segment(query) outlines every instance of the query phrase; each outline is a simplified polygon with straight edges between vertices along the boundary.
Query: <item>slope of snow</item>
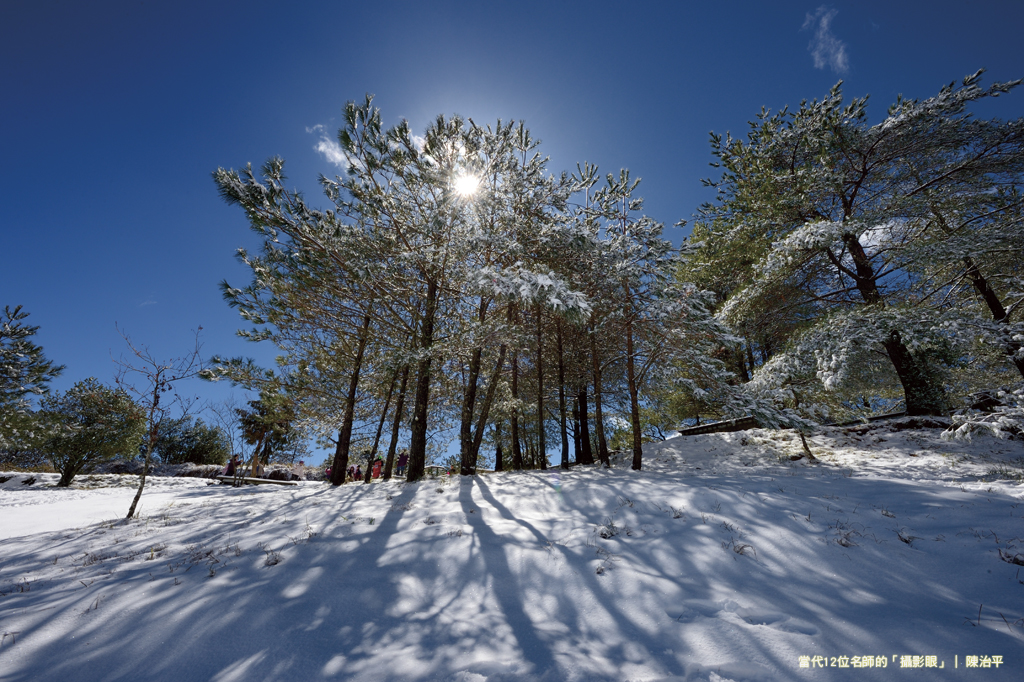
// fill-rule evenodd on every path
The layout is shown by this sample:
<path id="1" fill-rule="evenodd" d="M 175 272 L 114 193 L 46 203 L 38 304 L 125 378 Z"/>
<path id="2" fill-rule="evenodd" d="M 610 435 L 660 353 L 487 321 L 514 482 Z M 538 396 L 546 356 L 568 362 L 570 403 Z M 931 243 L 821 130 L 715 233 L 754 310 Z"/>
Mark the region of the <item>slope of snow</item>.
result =
<path id="1" fill-rule="evenodd" d="M 950 679 L 1019 680 L 1024 673 L 1024 576 L 1012 558 L 1024 559 L 1024 443 L 980 438 L 971 443 L 940 441 L 937 430 L 872 427 L 827 430 L 810 441 L 821 462 L 789 461 L 800 445 L 791 434 L 760 431 L 677 438 L 645 447 L 645 470 L 633 473 L 624 458 L 611 470 L 588 468 L 332 487 L 325 484 L 233 488 L 195 479 L 155 478 L 143 498 L 143 518 L 121 523 L 134 491 L 132 477 L 91 477 L 68 491 L 51 487 L 58 477 L 13 474 L 0 488 L 0 680 L 442 680 L 454 682 L 521 680 L 829 680 Z"/>

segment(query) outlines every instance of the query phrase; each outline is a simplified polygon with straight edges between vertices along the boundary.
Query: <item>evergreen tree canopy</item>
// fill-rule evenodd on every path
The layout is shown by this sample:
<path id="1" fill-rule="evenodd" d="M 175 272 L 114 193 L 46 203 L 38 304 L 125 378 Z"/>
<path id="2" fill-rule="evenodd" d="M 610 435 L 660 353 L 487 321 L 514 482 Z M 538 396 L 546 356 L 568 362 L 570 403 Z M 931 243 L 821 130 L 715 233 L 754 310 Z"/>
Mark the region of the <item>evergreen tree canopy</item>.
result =
<path id="1" fill-rule="evenodd" d="M 202 419 L 195 419 L 187 415 L 178 419 L 167 419 L 161 426 L 154 448 L 161 461 L 166 464 L 192 463 L 197 464 L 223 464 L 230 456 L 230 447 L 225 435 L 220 427 L 205 424 Z M 145 455 L 144 446 L 141 454 Z"/>
<path id="2" fill-rule="evenodd" d="M 972 102 L 1009 93 L 1020 81 L 980 87 L 981 71 L 923 101 L 899 98 L 882 122 L 871 126 L 867 119 L 867 97 L 844 104 L 839 84 L 821 101 L 803 102 L 795 112 L 761 113 L 745 141 L 712 135 L 712 147 L 724 172 L 717 182 L 718 202 L 704 206 L 693 240 L 689 273 L 700 282 L 720 277 L 721 317 L 762 347 L 765 363 L 749 388 L 823 415 L 829 406 L 827 391 L 854 386 L 898 386 L 909 414 L 947 414 L 951 407 L 946 370 L 979 354 L 974 344 L 979 334 L 997 342 L 1005 361 L 1024 373 L 1019 323 L 1011 317 L 1021 299 L 1021 236 L 1021 183 L 1024 178 L 1024 121 L 975 120 L 967 111 Z"/>
<path id="3" fill-rule="evenodd" d="M 42 411 L 51 433 L 41 447 L 51 464 L 62 474 L 57 486 L 69 486 L 76 475 L 100 463 L 119 457 L 129 458 L 138 450 L 146 430 L 146 417 L 144 411 L 124 390 L 107 387 L 93 377 L 76 384 L 66 392 L 48 395 L 42 402 Z"/>
<path id="4" fill-rule="evenodd" d="M 18 305 L 13 310 L 6 305 L 0 318 L 0 449 L 24 447 L 41 435 L 40 426 L 30 408 L 30 396 L 46 395 L 48 382 L 59 375 L 64 368 L 45 358 L 42 348 L 29 339 L 38 331 L 38 327 L 24 324 L 28 314 Z"/>

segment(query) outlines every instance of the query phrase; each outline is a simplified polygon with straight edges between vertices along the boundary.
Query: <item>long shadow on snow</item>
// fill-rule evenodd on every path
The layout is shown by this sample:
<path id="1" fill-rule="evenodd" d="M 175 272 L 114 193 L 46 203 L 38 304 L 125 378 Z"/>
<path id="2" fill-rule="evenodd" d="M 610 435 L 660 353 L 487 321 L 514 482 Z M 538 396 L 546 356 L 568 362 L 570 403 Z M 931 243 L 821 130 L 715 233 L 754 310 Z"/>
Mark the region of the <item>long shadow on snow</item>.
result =
<path id="1" fill-rule="evenodd" d="M 483 497 L 504 519 L 528 530 L 545 551 L 557 552 L 563 560 L 560 575 L 550 576 L 551 591 L 540 596 L 557 603 L 557 608 L 546 615 L 551 623 L 567 624 L 568 633 L 563 634 L 559 642 L 552 642 L 549 646 L 560 651 L 560 658 L 566 659 L 563 669 L 568 667 L 571 649 L 583 654 L 588 658 L 589 670 L 583 671 L 584 679 L 625 679 L 628 673 L 607 662 L 614 660 L 632 660 L 658 670 L 660 675 L 681 673 L 681 665 L 676 658 L 663 655 L 662 638 L 652 625 L 617 607 L 618 598 L 610 584 L 591 570 L 587 559 L 572 552 L 562 545 L 552 541 L 525 519 L 515 517 L 495 496 L 484 479 L 473 481 Z M 540 579 L 517 586 L 520 595 L 531 586 L 535 592 L 543 592 L 543 575 Z M 539 484 L 555 489 L 546 476 L 537 476 Z M 489 527 L 478 520 L 482 532 L 494 534 Z M 565 510 L 582 516 L 582 510 L 570 507 Z M 543 605 L 535 605 L 535 609 L 541 610 Z"/>
<path id="2" fill-rule="evenodd" d="M 373 486 L 347 486 L 274 503 L 275 512 L 248 513 L 253 506 L 243 495 L 234 495 L 217 514 L 218 533 L 208 544 L 219 545 L 278 515 L 311 516 L 324 535 L 290 547 L 282 530 L 284 562 L 274 567 L 254 567 L 262 555 L 250 549 L 222 582 L 208 581 L 196 572 L 183 574 L 182 585 L 172 585 L 173 574 L 149 584 L 150 565 L 125 565 L 116 571 L 129 573 L 123 584 L 134 598 L 144 595 L 148 602 L 141 607 L 110 594 L 96 610 L 82 611 L 95 593 L 66 587 L 31 595 L 8 595 L 28 605 L 51 609 L 40 623 L 18 637 L 22 649 L 0 648 L 0 665 L 11 680 L 217 679 L 433 679 L 467 667 L 459 657 L 489 643 L 490 632 L 463 634 L 454 652 L 450 632 L 469 616 L 471 624 L 500 625 L 490 614 L 468 611 L 464 602 L 491 584 L 502 616 L 518 646 L 539 672 L 554 670 L 569 646 L 604 647 L 619 660 L 629 659 L 628 642 L 644 643 L 643 657 L 674 673 L 684 667 L 690 644 L 680 628 L 712 626 L 723 616 L 715 588 L 732 587 L 759 613 L 794 616 L 815 625 L 818 635 L 786 634 L 796 650 L 827 653 L 879 653 L 899 646 L 914 654 L 921 645 L 938 652 L 957 644 L 988 650 L 1006 641 L 957 626 L 940 631 L 939 641 L 920 642 L 937 630 L 915 634 L 913 628 L 868 632 L 857 623 L 879 623 L 882 609 L 896 622 L 914 622 L 915 597 L 927 597 L 956 613 L 961 604 L 956 595 L 927 595 L 930 581 L 914 574 L 916 554 L 893 539 L 882 545 L 837 549 L 822 562 L 814 552 L 793 546 L 787 557 L 754 563 L 717 546 L 718 535 L 696 535 L 697 520 L 690 518 L 684 544 L 670 555 L 671 568 L 651 550 L 656 541 L 643 538 L 621 539 L 623 556 L 644 586 L 654 579 L 675 583 L 677 591 L 658 587 L 663 615 L 650 607 L 641 621 L 617 608 L 606 577 L 582 569 L 574 580 L 584 595 L 571 598 L 567 589 L 544 595 L 558 604 L 554 620 L 572 624 L 560 642 L 551 632 L 538 630 L 523 602 L 528 574 L 517 577 L 494 530 L 469 508 L 472 484 L 503 519 L 527 529 L 540 547 L 549 539 L 527 520 L 514 518 L 482 478 L 459 486 L 459 503 L 481 546 L 501 549 L 474 556 L 470 537 L 438 542 L 440 528 L 411 533 L 402 501 L 430 508 L 430 483 L 402 486 L 390 510 Z M 720 476 L 705 480 L 688 478 L 681 486 L 701 484 L 721 499 L 733 496 L 728 520 L 752 529 L 751 542 L 774 527 L 799 528 L 804 506 L 823 502 L 812 495 L 775 494 L 769 481 L 749 500 L 749 480 Z M 842 492 L 850 500 L 894 498 L 896 514 L 937 501 L 955 505 L 959 490 L 925 491 L 899 482 L 845 480 Z M 736 647 L 777 670 L 794 672 L 794 662 L 762 636 L 773 623 L 731 623 Z M 76 638 L 34 646 L 32 638 L 50 622 L 74 619 Z M 844 570 L 858 551 L 881 566 L 902 562 L 903 576 Z M 627 476 L 602 490 L 609 496 L 638 498 L 644 487 L 643 477 Z M 340 517 L 358 505 L 382 511 L 379 524 L 354 526 Z M 883 599 L 904 589 L 905 603 L 855 603 L 847 595 L 856 592 Z M 590 631 L 583 625 L 596 617 L 583 607 L 596 601 L 609 627 Z M 566 509 L 584 519 L 596 518 L 615 506 L 609 501 L 605 510 Z M 469 545 L 465 560 L 453 567 L 450 548 Z M 587 562 L 561 546 L 553 546 L 571 566 Z M 7 556 L 5 564 L 41 562 L 43 557 Z M 689 610 L 691 621 L 672 622 L 676 605 Z M 941 608 L 932 605 L 923 618 L 942 617 Z M 161 628 L 161 642 L 145 637 L 153 628 Z M 829 615 L 849 624 L 829 628 Z M 891 584 L 889 594 L 878 588 L 879 578 Z M 813 603 L 805 593 L 823 596 L 825 603 Z M 671 647 L 681 654 L 656 653 Z"/>
<path id="3" fill-rule="evenodd" d="M 358 621 L 360 598 L 374 588 L 374 580 L 361 578 L 386 551 L 387 539 L 397 527 L 404 511 L 399 507 L 388 511 L 370 534 L 316 539 L 290 548 L 282 541 L 282 554 L 294 553 L 278 566 L 236 568 L 242 575 L 236 579 L 229 570 L 227 584 L 208 582 L 195 572 L 167 576 L 157 585 L 145 585 L 145 607 L 119 602 L 115 594 L 104 594 L 97 608 L 83 610 L 84 603 L 65 590 L 56 595 L 57 606 L 48 608 L 47 618 L 19 636 L 20 650 L 31 647 L 14 668 L 5 666 L 8 680 L 69 679 L 81 680 L 162 679 L 310 679 L 318 676 L 338 652 L 352 649 L 351 635 Z M 271 516 L 270 511 L 248 518 L 247 499 L 235 499 L 236 505 L 218 513 L 219 534 L 206 545 L 218 546 Z M 34 634 L 54 620 L 80 618 L 76 638 L 32 646 Z M 118 583 L 133 591 L 148 583 L 153 565 L 130 565 L 116 570 L 131 573 Z M 278 585 L 281 571 L 291 573 L 286 585 L 301 585 L 300 593 L 291 598 L 266 591 Z M 274 505 L 277 514 L 304 512 L 311 498 L 307 496 Z M 336 494 L 342 504 L 357 502 L 370 491 L 349 485 Z M 262 555 L 249 549 L 246 556 L 232 563 L 261 563 Z M 151 641 L 145 636 L 149 627 L 161 629 L 161 642 Z M 356 551 L 340 551 L 336 546 L 354 540 L 360 543 Z M 324 525 L 337 521 L 343 510 L 325 514 Z M 334 620 L 338 631 L 331 633 L 328 620 Z M 310 612 L 318 614 L 311 624 L 306 617 Z M 398 501 L 414 492 L 404 490 Z M 124 617 L 105 618 L 112 612 Z M 171 583 L 177 577 L 182 585 Z"/>

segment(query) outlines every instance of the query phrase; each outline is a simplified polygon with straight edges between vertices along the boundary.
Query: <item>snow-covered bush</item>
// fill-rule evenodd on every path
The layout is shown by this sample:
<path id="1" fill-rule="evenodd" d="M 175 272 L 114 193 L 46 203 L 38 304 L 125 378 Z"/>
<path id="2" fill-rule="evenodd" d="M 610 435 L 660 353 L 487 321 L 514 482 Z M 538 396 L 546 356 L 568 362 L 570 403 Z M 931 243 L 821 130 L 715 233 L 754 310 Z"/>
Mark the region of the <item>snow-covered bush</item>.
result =
<path id="1" fill-rule="evenodd" d="M 974 433 L 983 432 L 1001 438 L 1024 435 L 1024 383 L 1014 388 L 995 391 L 995 398 L 998 403 L 984 411 L 973 409 L 969 409 L 960 414 L 953 415 L 953 426 L 942 434 L 944 439 L 956 438 L 970 440 Z"/>

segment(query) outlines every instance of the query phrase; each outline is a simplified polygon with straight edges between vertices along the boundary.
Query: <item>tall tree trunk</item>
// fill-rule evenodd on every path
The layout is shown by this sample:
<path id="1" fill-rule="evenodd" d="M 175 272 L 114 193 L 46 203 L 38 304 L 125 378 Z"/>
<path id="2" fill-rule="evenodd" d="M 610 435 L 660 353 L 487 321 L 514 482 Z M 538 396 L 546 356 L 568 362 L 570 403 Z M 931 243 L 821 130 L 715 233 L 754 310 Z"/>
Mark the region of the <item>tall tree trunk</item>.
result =
<path id="1" fill-rule="evenodd" d="M 366 452 L 366 460 L 365 469 L 363 473 L 363 480 L 364 484 L 369 484 L 372 479 L 372 466 L 373 460 L 371 452 L 368 449 Z"/>
<path id="2" fill-rule="evenodd" d="M 395 370 L 390 383 L 385 402 L 376 431 L 375 436 L 368 458 L 371 465 L 377 453 L 384 423 L 385 423 L 394 389 L 398 379 L 399 370 Z M 363 482 L 369 483 L 371 476 L 370 465 L 367 468 L 367 476 Z"/>
<path id="3" fill-rule="evenodd" d="M 399 389 L 399 393 L 396 404 L 391 437 L 385 464 L 383 476 L 383 480 L 389 480 L 392 476 L 397 445 L 399 436 L 409 372 L 409 365 L 407 364 L 402 368 L 401 380 Z"/>
<path id="4" fill-rule="evenodd" d="M 1004 307 L 998 296 L 982 273 L 972 256 L 963 256 L 963 261 L 966 267 L 965 273 L 975 289 L 985 302 L 992 315 L 994 321 L 1001 325 L 1008 324 L 1008 318 Z M 1003 343 L 1004 351 L 1024 378 L 1024 358 L 1018 355 L 1022 345 L 1014 339 L 1007 333 Z M 956 233 L 949 225 L 944 214 L 932 203 L 933 214 L 938 224 L 948 237 Z M 919 176 L 917 182 L 924 184 Z"/>
<path id="5" fill-rule="evenodd" d="M 347 473 L 349 454 L 347 448 L 343 451 L 342 449 L 343 435 L 343 429 L 339 429 L 337 438 L 335 454 L 332 460 L 330 482 L 334 485 L 344 484 Z M 340 477 L 340 480 L 335 480 Z"/>
<path id="6" fill-rule="evenodd" d="M 520 426 L 518 416 L 518 351 L 513 351 L 511 374 L 511 387 L 512 397 L 514 405 L 510 421 L 513 457 L 512 464 L 512 469 L 516 471 L 523 469 L 523 457 L 520 433 Z"/>
<path id="7" fill-rule="evenodd" d="M 579 402 L 578 397 L 574 397 L 571 415 L 572 420 L 573 442 L 573 455 L 574 461 L 578 464 L 582 463 L 582 457 L 581 438 L 579 412 Z"/>
<path id="8" fill-rule="evenodd" d="M 346 470 L 348 466 L 349 453 L 354 417 L 354 408 L 356 401 L 360 371 L 368 338 L 368 332 L 371 319 L 369 315 L 365 315 L 359 334 L 356 356 L 353 363 L 353 367 L 348 394 L 346 398 L 344 414 L 332 467 L 331 484 L 340 485 L 345 482 Z"/>
<path id="9" fill-rule="evenodd" d="M 537 375 L 538 379 L 537 396 L 537 417 L 538 447 L 537 451 L 540 457 L 540 468 L 546 470 L 546 455 L 544 421 L 543 357 L 542 332 L 542 310 L 539 302 L 536 306 L 536 329 L 537 351 Z"/>
<path id="10" fill-rule="evenodd" d="M 569 448 L 567 432 L 567 413 L 565 389 L 565 372 L 563 352 L 562 322 L 558 319 L 556 328 L 558 371 L 557 370 L 559 387 L 558 393 L 559 403 L 559 412 L 561 439 L 561 458 L 560 467 L 567 470 L 569 466 Z"/>
<path id="11" fill-rule="evenodd" d="M 467 382 L 462 409 L 460 429 L 460 443 L 461 475 L 474 475 L 476 464 L 476 453 L 473 446 L 472 424 L 475 410 L 482 355 L 482 347 L 473 348 L 469 365 Z M 478 316 L 481 323 L 485 321 L 488 302 L 482 298 L 480 303 Z"/>
<path id="12" fill-rule="evenodd" d="M 410 455 L 407 473 L 407 482 L 413 482 L 423 477 L 425 470 L 426 438 L 429 401 L 431 361 L 430 353 L 432 349 L 434 320 L 437 306 L 438 286 L 435 280 L 431 279 L 428 284 L 420 347 L 422 355 L 418 365 L 416 388 L 410 442 Z"/>
<path id="13" fill-rule="evenodd" d="M 747 360 L 749 364 L 749 371 L 751 378 L 756 370 L 756 365 L 751 344 L 748 337 L 745 341 Z"/>
<path id="14" fill-rule="evenodd" d="M 907 415 L 933 415 L 944 416 L 948 414 L 949 408 L 943 385 L 932 369 L 926 357 L 914 356 L 906 346 L 899 331 L 894 329 L 883 344 L 904 389 Z M 864 301 L 870 305 L 884 306 L 885 302 L 877 286 L 877 280 L 874 269 L 859 240 L 854 235 L 845 235 L 844 241 L 856 268 L 855 282 Z M 836 257 L 829 252 L 830 257 L 836 262 Z"/>
<path id="15" fill-rule="evenodd" d="M 903 342 L 898 331 L 892 330 L 888 338 L 883 344 L 898 375 L 904 388 L 907 414 L 911 416 L 935 415 L 946 416 L 949 411 L 944 390 L 940 381 L 933 373 L 927 361 L 913 355 Z"/>
<path id="16" fill-rule="evenodd" d="M 589 411 L 587 399 L 587 386 L 584 382 L 580 388 L 578 395 L 579 411 L 580 436 L 581 456 L 580 463 L 588 465 L 594 464 L 594 460 L 589 429 Z"/>
<path id="17" fill-rule="evenodd" d="M 460 431 L 460 474 L 465 475 L 472 475 L 475 469 L 475 458 L 473 454 L 473 440 L 472 427 L 480 369 L 482 352 L 482 348 L 475 348 L 472 352 L 468 370 L 468 382 L 465 390 L 461 416 Z"/>
<path id="18" fill-rule="evenodd" d="M 736 349 L 735 354 L 735 359 L 736 365 L 739 371 L 740 378 L 744 384 L 750 381 L 750 375 L 748 374 L 747 367 L 743 351 L 742 349 Z"/>
<path id="19" fill-rule="evenodd" d="M 975 289 L 985 302 L 991 313 L 994 321 L 1003 326 L 1007 325 L 1008 317 L 1004 307 L 996 294 L 971 257 L 967 256 L 964 260 L 967 267 L 966 274 L 971 281 Z M 1022 345 L 1014 340 L 1007 334 L 1003 345 L 1005 352 L 1024 378 L 1024 358 L 1018 355 Z"/>
<path id="20" fill-rule="evenodd" d="M 635 369 L 633 323 L 630 319 L 626 324 L 627 338 L 627 351 L 626 355 L 627 363 L 627 380 L 630 399 L 633 449 L 632 470 L 640 470 L 642 466 L 642 448 L 641 429 L 638 400 L 638 390 Z"/>
<path id="21" fill-rule="evenodd" d="M 503 452 L 501 436 L 501 422 L 499 421 L 495 423 L 495 471 L 500 472 L 504 470 L 503 461 Z"/>
<path id="22" fill-rule="evenodd" d="M 475 474 L 477 460 L 484 432 L 503 367 L 507 348 L 506 344 L 501 344 L 499 348 L 499 356 L 482 403 L 478 421 L 472 443 L 472 464 L 473 474 Z"/>
<path id="23" fill-rule="evenodd" d="M 610 461 L 604 429 L 602 409 L 601 366 L 597 348 L 596 337 L 593 324 L 591 324 L 590 331 L 592 365 L 594 381 L 595 425 L 598 449 L 598 457 L 604 467 L 610 468 Z"/>

